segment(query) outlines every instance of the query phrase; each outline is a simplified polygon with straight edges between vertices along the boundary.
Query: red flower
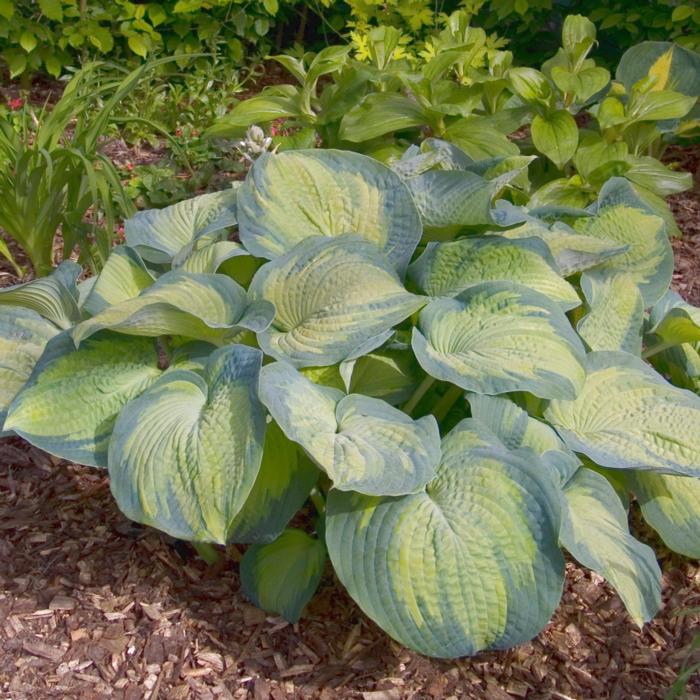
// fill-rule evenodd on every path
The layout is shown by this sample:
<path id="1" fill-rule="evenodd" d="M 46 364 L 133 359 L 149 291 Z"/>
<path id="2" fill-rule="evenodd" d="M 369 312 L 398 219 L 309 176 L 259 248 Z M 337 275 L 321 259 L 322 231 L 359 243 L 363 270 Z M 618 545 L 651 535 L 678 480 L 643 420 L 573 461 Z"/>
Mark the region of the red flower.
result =
<path id="1" fill-rule="evenodd" d="M 177 127 L 175 131 L 175 136 L 177 137 L 181 137 L 183 134 L 182 128 L 178 127 Z"/>
<path id="2" fill-rule="evenodd" d="M 8 101 L 8 105 L 11 111 L 16 111 L 22 108 L 24 104 L 24 100 L 21 98 L 13 98 Z"/>
<path id="3" fill-rule="evenodd" d="M 133 171 L 134 167 L 133 163 L 129 162 L 127 162 L 125 166 L 127 171 Z"/>

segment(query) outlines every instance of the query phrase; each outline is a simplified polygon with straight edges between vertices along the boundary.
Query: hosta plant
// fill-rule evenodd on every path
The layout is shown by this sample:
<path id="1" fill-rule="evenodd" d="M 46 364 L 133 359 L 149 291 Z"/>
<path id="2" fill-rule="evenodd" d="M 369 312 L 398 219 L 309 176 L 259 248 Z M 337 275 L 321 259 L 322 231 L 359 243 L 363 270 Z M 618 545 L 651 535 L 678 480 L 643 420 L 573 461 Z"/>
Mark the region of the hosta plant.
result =
<path id="1" fill-rule="evenodd" d="M 194 543 L 248 544 L 240 568 L 243 591 L 261 607 L 295 622 L 319 585 L 328 558 L 338 578 L 363 611 L 396 640 L 430 657 L 456 657 L 529 640 L 546 624 L 561 599 L 565 551 L 609 580 L 638 625 L 651 618 L 660 606 L 660 571 L 652 550 L 629 533 L 628 494 L 634 493 L 645 517 L 671 548 L 697 558 L 700 527 L 700 311 L 668 291 L 673 262 L 666 227 L 623 179 L 611 179 L 588 210 L 515 206 L 497 198 L 528 166 L 510 161 L 479 163 L 445 142 L 433 140 L 410 150 L 393 170 L 367 156 L 335 150 L 303 150 L 261 155 L 241 187 L 188 200 L 163 210 L 140 212 L 126 224 L 126 245 L 116 248 L 99 276 L 76 285 L 77 267 L 64 263 L 51 277 L 0 292 L 0 417 L 5 429 L 58 456 L 108 470 L 115 500 L 128 517 Z"/>

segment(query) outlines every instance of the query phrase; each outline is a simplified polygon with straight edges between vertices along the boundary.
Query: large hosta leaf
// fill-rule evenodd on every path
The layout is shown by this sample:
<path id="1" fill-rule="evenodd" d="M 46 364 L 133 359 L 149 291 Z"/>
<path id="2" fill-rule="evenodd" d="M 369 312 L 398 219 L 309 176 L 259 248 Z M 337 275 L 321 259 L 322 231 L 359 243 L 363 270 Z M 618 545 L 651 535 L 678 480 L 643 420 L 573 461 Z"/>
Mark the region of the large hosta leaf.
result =
<path id="1" fill-rule="evenodd" d="M 440 243 L 429 243 L 424 253 L 409 269 L 409 277 L 423 293 L 432 296 L 453 296 L 471 285 L 487 281 L 513 281 L 529 287 L 560 303 L 566 311 L 579 305 L 580 300 L 575 289 L 554 270 L 554 262 L 545 244 L 536 238 L 513 240 L 491 236 L 480 237 L 471 237 L 455 241 Z"/>
<path id="2" fill-rule="evenodd" d="M 145 259 L 158 263 L 167 263 L 185 246 L 200 236 L 236 225 L 237 221 L 236 207 L 237 197 L 237 189 L 229 189 L 224 191 L 209 193 L 184 200 L 163 209 L 153 209 L 139 212 L 133 217 L 125 222 L 125 234 L 128 245 L 137 248 Z"/>
<path id="3" fill-rule="evenodd" d="M 138 296 L 105 309 L 92 318 L 83 322 L 73 329 L 72 333 L 76 346 L 101 329 L 111 329 L 127 334 L 141 336 L 155 336 L 171 334 L 215 342 L 221 342 L 232 337 L 242 328 L 258 331 L 268 326 L 274 313 L 272 306 L 264 301 L 249 305 L 245 290 L 227 276 L 216 274 L 190 273 L 180 270 L 175 270 L 165 274 Z"/>
<path id="4" fill-rule="evenodd" d="M 581 279 L 581 286 L 588 303 L 589 311 L 578 324 L 577 331 L 591 350 L 621 350 L 640 356 L 642 345 L 642 328 L 644 320 L 644 303 L 638 288 L 632 278 L 624 274 L 613 276 L 591 274 L 585 273 Z"/>
<path id="5" fill-rule="evenodd" d="M 556 400 L 551 402 L 545 414 L 546 419 L 553 425 L 571 449 L 585 454 L 602 466 L 614 468 L 637 468 L 700 476 L 700 397 L 671 385 L 639 358 L 623 352 L 594 352 L 586 357 L 587 378 L 584 385 L 575 400 Z"/>
<path id="6" fill-rule="evenodd" d="M 332 490 L 327 503 L 327 544 L 332 562 L 340 579 L 360 607 L 391 636 L 419 653 L 440 657 L 456 657 L 474 653 L 486 647 L 503 648 L 529 640 L 545 625 L 560 599 L 563 582 L 563 559 L 557 544 L 559 528 L 559 496 L 551 474 L 526 453 L 506 451 L 493 436 L 481 436 L 478 424 L 466 419 L 442 440 L 442 461 L 435 479 L 421 492 L 397 498 L 375 498 Z"/>
<path id="7" fill-rule="evenodd" d="M 18 395 L 9 408 L 5 428 L 13 430 L 31 443 L 52 454 L 83 464 L 107 467 L 107 446 L 116 417 L 126 403 L 143 392 L 161 375 L 157 350 L 153 340 L 133 338 L 107 333 L 88 339 L 77 351 L 69 333 L 63 333 L 50 341 L 24 389 Z"/>
<path id="8" fill-rule="evenodd" d="M 13 286 L 0 289 L 0 309 L 6 305 L 22 307 L 32 310 L 62 329 L 70 328 L 81 319 L 81 313 L 78 307 L 78 293 L 76 281 L 81 271 L 80 266 L 71 261 L 64 261 L 55 269 L 51 275 Z"/>
<path id="9" fill-rule="evenodd" d="M 229 539 L 234 542 L 243 544 L 271 542 L 280 535 L 296 512 L 301 508 L 318 478 L 320 472 L 293 442 L 288 440 L 276 423 L 270 422 L 267 426 L 262 460 L 256 481 L 245 503 L 229 528 Z"/>
<path id="10" fill-rule="evenodd" d="M 596 271 L 611 276 L 627 273 L 639 286 L 646 307 L 653 305 L 662 297 L 670 284 L 673 268 L 673 253 L 663 219 L 646 211 L 641 203 L 627 202 L 629 187 L 626 181 L 618 182 L 620 178 L 612 178 L 601 192 L 599 212 L 593 217 L 579 220 L 576 224 L 577 231 L 593 237 L 614 241 L 621 245 L 629 246 L 628 250 L 600 264 Z"/>
<path id="11" fill-rule="evenodd" d="M 337 389 L 317 385 L 289 365 L 274 362 L 263 369 L 261 375 L 260 398 L 289 439 L 299 443 L 328 474 L 337 489 L 358 491 L 375 495 L 398 495 L 415 491 L 433 478 L 440 456 L 440 442 L 438 424 L 432 415 L 415 420 L 386 402 L 357 394 L 346 395 Z"/>
<path id="12" fill-rule="evenodd" d="M 209 359 L 204 376 L 185 370 L 172 370 L 124 408 L 115 424 L 108 455 L 111 490 L 121 510 L 132 520 L 154 526 L 176 537 L 191 541 L 227 542 L 234 519 L 243 506 L 254 485 L 261 464 L 265 426 L 264 410 L 257 397 L 258 379 L 263 356 L 259 350 L 242 345 L 230 345 L 215 351 Z"/>
<path id="13" fill-rule="evenodd" d="M 137 296 L 145 289 L 154 283 L 155 277 L 146 267 L 137 251 L 127 246 L 120 246 L 113 249 L 104 267 L 95 280 L 82 306 L 90 315 L 94 315 L 114 305 Z"/>
<path id="14" fill-rule="evenodd" d="M 273 258 L 288 252 L 300 241 L 312 236 L 336 236 L 353 233 L 374 243 L 397 269 L 404 270 L 421 236 L 420 218 L 410 193 L 399 177 L 386 166 L 366 156 L 334 150 L 301 150 L 263 156 L 258 160 L 240 190 L 239 200 L 240 233 L 242 242 L 252 254 L 266 258 Z"/>
<path id="15" fill-rule="evenodd" d="M 583 468 L 577 471 L 563 489 L 565 507 L 562 514 L 561 543 L 581 564 L 597 572 L 609 581 L 617 591 L 635 622 L 640 626 L 653 617 L 660 607 L 661 599 L 661 573 L 653 550 L 630 535 L 626 511 L 615 491 L 605 477 L 589 469 Z"/>
<path id="16" fill-rule="evenodd" d="M 59 332 L 57 327 L 30 309 L 9 306 L 0 308 L 0 434 L 2 434 L 5 417 L 10 403 L 29 378 L 48 341 Z"/>
<path id="17" fill-rule="evenodd" d="M 542 398 L 574 397 L 584 381 L 583 346 L 558 305 L 542 295 L 517 284 L 498 282 L 487 282 L 470 287 L 451 299 L 436 299 L 421 311 L 418 326 L 413 333 L 413 348 L 419 363 L 431 375 L 477 393 L 496 394 L 512 391 L 528 391 Z"/>
<path id="18" fill-rule="evenodd" d="M 676 293 L 669 290 L 659 302 L 652 308 L 649 321 L 650 328 L 649 332 L 652 343 L 661 343 L 665 346 L 669 347 L 686 343 L 695 343 L 700 342 L 700 308 L 688 304 Z"/>
<path id="19" fill-rule="evenodd" d="M 264 265 L 254 277 L 249 290 L 252 299 L 272 302 L 277 310 L 272 326 L 258 336 L 262 349 L 268 354 L 302 367 L 331 365 L 347 358 L 357 347 L 388 330 L 422 306 L 426 299 L 406 292 L 396 273 L 371 243 L 351 236 L 336 238 L 316 237 L 303 241 L 289 253 Z"/>
<path id="20" fill-rule="evenodd" d="M 683 555 L 700 559 L 700 479 L 692 477 L 659 474 L 648 472 L 635 472 L 630 475 L 629 484 L 636 496 L 645 519 L 658 533 L 669 548 Z"/>

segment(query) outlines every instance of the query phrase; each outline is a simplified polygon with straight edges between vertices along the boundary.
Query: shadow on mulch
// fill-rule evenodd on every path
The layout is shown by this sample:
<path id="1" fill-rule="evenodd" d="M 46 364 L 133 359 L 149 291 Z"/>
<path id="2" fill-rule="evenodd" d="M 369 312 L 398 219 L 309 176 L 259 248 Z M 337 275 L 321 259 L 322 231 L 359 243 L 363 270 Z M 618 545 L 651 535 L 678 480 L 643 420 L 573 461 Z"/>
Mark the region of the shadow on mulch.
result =
<path id="1" fill-rule="evenodd" d="M 240 551 L 231 547 L 221 567 L 209 569 L 184 545 L 126 520 L 115 507 L 104 471 L 67 464 L 13 438 L 0 441 L 0 693 L 14 700 L 45 698 L 185 699 L 189 698 L 277 700 L 284 698 L 362 698 L 366 700 L 399 700 L 403 698 L 486 698 L 498 700 L 554 698 L 662 698 L 686 655 L 698 617 L 675 617 L 676 609 L 700 606 L 700 568 L 664 552 L 664 607 L 655 620 L 640 630 L 630 621 L 618 598 L 598 576 L 569 563 L 563 602 L 548 627 L 533 641 L 514 649 L 457 661 L 433 661 L 396 645 L 360 612 L 328 571 L 318 594 L 297 626 L 267 615 L 247 603 L 239 590 L 237 567 Z"/>

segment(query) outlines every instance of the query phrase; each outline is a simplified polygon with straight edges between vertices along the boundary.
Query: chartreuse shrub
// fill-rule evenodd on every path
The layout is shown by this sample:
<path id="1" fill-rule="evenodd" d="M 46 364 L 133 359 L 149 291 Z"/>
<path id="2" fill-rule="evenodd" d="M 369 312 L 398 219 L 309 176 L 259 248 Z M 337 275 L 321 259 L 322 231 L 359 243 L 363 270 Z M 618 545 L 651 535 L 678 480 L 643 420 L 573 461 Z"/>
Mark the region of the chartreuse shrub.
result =
<path id="1" fill-rule="evenodd" d="M 668 291 L 673 261 L 666 225 L 623 178 L 611 178 L 588 209 L 517 206 L 500 198 L 528 166 L 509 157 L 477 163 L 449 143 L 433 139 L 409 150 L 393 170 L 368 156 L 336 150 L 304 150 L 262 155 L 240 187 L 135 215 L 126 225 L 126 245 L 115 248 L 101 274 L 77 285 L 78 266 L 65 262 L 51 277 L 0 291 L 0 417 L 5 429 L 60 457 L 108 469 L 113 496 L 127 517 L 196 543 L 246 543 L 240 577 L 247 596 L 267 610 L 296 621 L 318 585 L 327 559 L 357 604 L 394 639 L 429 656 L 453 657 L 515 645 L 537 635 L 558 605 L 564 581 L 564 550 L 609 580 L 638 624 L 650 619 L 660 606 L 660 571 L 652 550 L 629 533 L 626 508 L 630 491 L 636 496 L 644 516 L 673 550 L 700 557 L 700 311 Z"/>

